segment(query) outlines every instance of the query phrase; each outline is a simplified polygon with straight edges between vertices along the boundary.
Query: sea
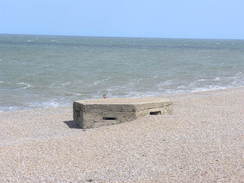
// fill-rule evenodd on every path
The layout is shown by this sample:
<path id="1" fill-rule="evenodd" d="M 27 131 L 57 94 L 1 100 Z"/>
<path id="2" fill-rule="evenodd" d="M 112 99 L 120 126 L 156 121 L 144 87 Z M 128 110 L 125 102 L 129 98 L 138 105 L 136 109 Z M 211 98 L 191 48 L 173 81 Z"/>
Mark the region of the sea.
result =
<path id="1" fill-rule="evenodd" d="M 67 106 L 71 106 L 74 100 L 100 98 L 105 94 L 108 98 L 117 97 L 131 97 L 160 96 L 166 94 L 187 93 L 230 88 L 244 86 L 244 40 L 175 39 L 147 38 L 121 38 L 99 37 L 57 36 L 23 35 L 12 35 L 2 34 L 0 37 L 0 111 L 11 111 L 27 109 L 52 107 Z"/>

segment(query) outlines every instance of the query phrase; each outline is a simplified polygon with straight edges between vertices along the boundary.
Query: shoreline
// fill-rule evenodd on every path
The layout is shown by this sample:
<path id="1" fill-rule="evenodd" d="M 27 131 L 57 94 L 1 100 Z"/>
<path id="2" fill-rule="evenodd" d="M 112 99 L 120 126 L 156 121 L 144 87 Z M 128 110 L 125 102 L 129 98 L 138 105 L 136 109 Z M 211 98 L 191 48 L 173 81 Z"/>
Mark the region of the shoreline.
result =
<path id="1" fill-rule="evenodd" d="M 0 112 L 0 182 L 62 182 L 66 183 L 107 182 L 115 183 L 122 182 L 130 183 L 135 182 L 141 183 L 158 182 L 184 182 L 188 183 L 201 182 L 242 182 L 244 169 L 243 165 L 244 115 L 243 111 L 244 101 L 244 87 L 231 89 L 163 96 L 173 100 L 173 115 L 151 116 L 120 124 L 85 130 L 79 129 L 72 119 L 72 108 L 62 107 L 44 109 L 40 108 L 36 109 L 5 112 Z"/>
<path id="2" fill-rule="evenodd" d="M 244 86 L 238 86 L 240 87 L 236 87 L 220 89 L 209 90 L 192 92 L 180 93 L 174 93 L 164 94 L 156 96 L 152 96 L 134 97 L 128 97 L 131 98 L 146 98 L 163 97 L 167 97 L 171 98 L 174 97 L 178 97 L 192 95 L 206 95 L 211 94 L 217 92 L 217 93 L 222 91 L 226 91 L 239 90 L 244 89 Z M 24 109 L 9 110 L 5 110 L 1 111 L 0 109 L 0 113 L 5 112 L 17 112 L 26 111 L 37 110 L 60 109 L 58 108 L 63 109 L 72 108 L 73 103 L 69 104 L 71 105 L 58 106 L 54 107 L 53 106 L 41 107 L 36 107 Z M 83 100 L 98 99 L 96 98 L 91 98 L 89 99 L 85 99 Z M 128 98 L 126 97 L 121 97 L 124 98 Z M 112 98 L 114 98 L 113 96 Z M 118 98 L 117 96 L 116 98 Z"/>

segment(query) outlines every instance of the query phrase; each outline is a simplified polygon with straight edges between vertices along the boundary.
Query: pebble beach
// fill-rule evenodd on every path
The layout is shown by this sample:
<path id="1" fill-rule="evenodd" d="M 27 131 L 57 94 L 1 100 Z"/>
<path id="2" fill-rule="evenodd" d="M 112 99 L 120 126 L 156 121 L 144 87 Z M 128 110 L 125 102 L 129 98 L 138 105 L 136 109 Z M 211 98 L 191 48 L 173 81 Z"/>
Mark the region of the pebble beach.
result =
<path id="1" fill-rule="evenodd" d="M 206 183 L 219 182 L 244 183 L 244 87 L 231 89 L 185 94 L 171 95 L 165 96 L 173 102 L 173 111 L 172 115 L 149 116 L 131 122 L 85 130 L 79 129 L 72 119 L 72 108 L 59 107 L 55 108 L 0 112 L 0 183 L 10 183 L 81 183 L 85 182 L 108 183 L 155 183 L 174 182 L 197 183 L 202 182 Z"/>

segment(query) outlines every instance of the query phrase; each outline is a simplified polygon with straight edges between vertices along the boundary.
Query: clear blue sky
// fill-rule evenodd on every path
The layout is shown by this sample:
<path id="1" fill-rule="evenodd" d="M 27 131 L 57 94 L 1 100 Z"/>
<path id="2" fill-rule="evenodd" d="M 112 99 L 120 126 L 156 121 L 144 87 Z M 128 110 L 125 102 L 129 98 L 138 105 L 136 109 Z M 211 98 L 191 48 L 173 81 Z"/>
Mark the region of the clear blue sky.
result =
<path id="1" fill-rule="evenodd" d="M 180 38 L 223 38 L 244 39 L 244 0 L 119 0 L 27 0 L 0 0 L 0 33 L 21 34 L 41 34 L 64 35 L 102 36 L 149 37 Z"/>

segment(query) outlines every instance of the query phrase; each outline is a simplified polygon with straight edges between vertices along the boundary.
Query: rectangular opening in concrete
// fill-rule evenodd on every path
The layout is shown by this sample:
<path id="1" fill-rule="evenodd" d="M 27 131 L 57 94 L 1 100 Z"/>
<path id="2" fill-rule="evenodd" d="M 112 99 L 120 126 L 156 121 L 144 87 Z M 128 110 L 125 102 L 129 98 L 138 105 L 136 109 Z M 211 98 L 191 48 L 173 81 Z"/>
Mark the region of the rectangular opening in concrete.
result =
<path id="1" fill-rule="evenodd" d="M 161 115 L 161 111 L 152 111 L 151 110 L 150 115 Z"/>
<path id="2" fill-rule="evenodd" d="M 103 120 L 117 120 L 117 118 L 115 117 L 103 117 Z"/>

